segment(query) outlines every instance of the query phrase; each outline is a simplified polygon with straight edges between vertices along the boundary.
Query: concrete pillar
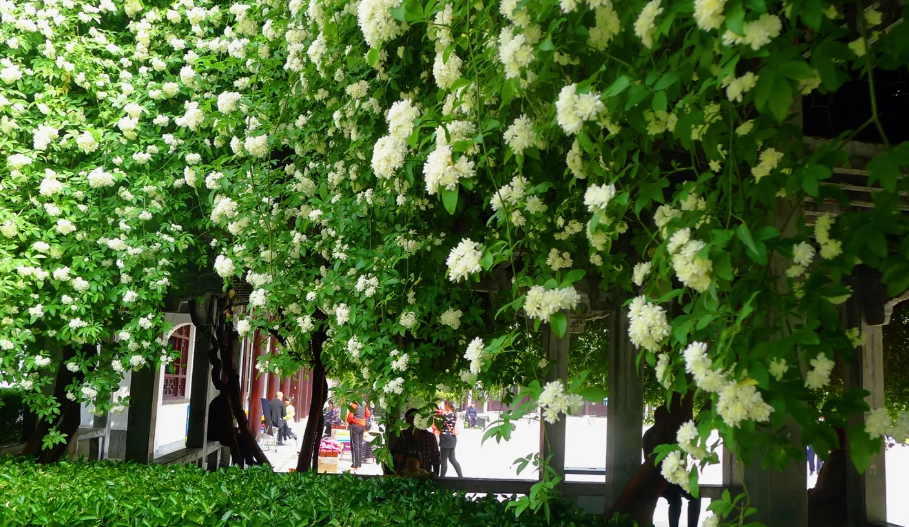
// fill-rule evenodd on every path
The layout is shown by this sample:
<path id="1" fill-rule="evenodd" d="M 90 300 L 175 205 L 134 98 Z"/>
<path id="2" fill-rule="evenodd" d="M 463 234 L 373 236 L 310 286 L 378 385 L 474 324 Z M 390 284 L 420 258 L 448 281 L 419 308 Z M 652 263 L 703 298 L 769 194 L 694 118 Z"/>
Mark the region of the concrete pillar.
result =
<path id="1" fill-rule="evenodd" d="M 131 373 L 130 392 L 130 406 L 128 414 L 125 453 L 125 460 L 146 464 L 153 460 L 157 405 L 158 401 L 158 385 L 160 368 L 146 367 Z"/>
<path id="2" fill-rule="evenodd" d="M 541 431 L 541 442 L 540 447 L 541 457 L 545 458 L 551 456 L 550 465 L 564 482 L 565 474 L 565 451 L 567 416 L 561 416 L 557 422 L 551 424 L 544 421 Z M 570 336 L 567 330 L 562 338 L 557 337 L 548 324 L 544 328 L 543 348 L 547 359 L 552 365 L 552 373 L 548 376 L 547 381 L 561 380 L 567 387 L 568 373 L 569 344 Z"/>
<path id="3" fill-rule="evenodd" d="M 629 339 L 628 330 L 629 324 L 627 307 L 623 306 L 624 297 L 620 295 L 615 301 L 609 315 L 608 372 L 608 382 L 609 398 L 607 410 L 606 470 L 605 503 L 608 511 L 641 466 L 642 451 L 643 385 L 636 368 L 637 351 Z"/>
<path id="4" fill-rule="evenodd" d="M 207 435 L 209 415 L 208 410 L 210 394 L 210 385 L 211 365 L 208 358 L 211 341 L 210 327 L 198 327 L 194 328 L 194 337 L 192 367 L 192 376 L 190 393 L 189 418 L 187 439 L 186 446 L 196 448 L 203 447 L 207 442 Z"/>

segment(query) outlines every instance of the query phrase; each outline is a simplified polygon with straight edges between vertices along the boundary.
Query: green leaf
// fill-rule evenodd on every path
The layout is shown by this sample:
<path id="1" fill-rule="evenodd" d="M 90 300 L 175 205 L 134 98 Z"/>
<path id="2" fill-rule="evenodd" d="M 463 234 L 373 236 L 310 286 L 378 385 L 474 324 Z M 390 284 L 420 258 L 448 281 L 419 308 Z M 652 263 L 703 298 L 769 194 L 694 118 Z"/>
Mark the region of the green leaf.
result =
<path id="1" fill-rule="evenodd" d="M 714 271 L 718 277 L 728 281 L 733 281 L 733 276 L 730 256 L 728 252 L 722 251 L 717 254 L 712 258 Z"/>
<path id="2" fill-rule="evenodd" d="M 606 98 L 610 98 L 615 96 L 619 94 L 631 85 L 629 77 L 625 76 L 621 76 L 604 92 L 603 97 Z"/>
<path id="3" fill-rule="evenodd" d="M 879 180 L 881 184 L 887 191 L 892 193 L 896 191 L 896 187 L 900 174 L 900 166 L 886 153 L 873 158 L 868 164 L 866 168 L 870 171 L 869 184 L 873 184 L 874 182 Z"/>
<path id="4" fill-rule="evenodd" d="M 772 92 L 770 95 L 769 103 L 770 109 L 776 119 L 781 122 L 786 118 L 792 105 L 794 95 L 791 82 L 787 79 L 778 75 L 773 84 Z"/>
<path id="5" fill-rule="evenodd" d="M 550 315 L 549 320 L 553 331 L 558 338 L 562 338 L 567 330 L 568 323 L 568 319 L 564 312 L 560 311 Z"/>
<path id="6" fill-rule="evenodd" d="M 744 35 L 744 26 L 745 10 L 740 2 L 736 1 L 737 2 L 731 2 L 730 5 L 726 7 L 726 26 L 729 30 L 738 35 Z"/>
<path id="7" fill-rule="evenodd" d="M 367 62 L 371 67 L 375 67 L 378 61 L 380 49 L 378 48 L 371 48 L 367 54 Z M 393 14 L 397 9 L 402 9 L 402 22 L 403 20 L 403 6 L 398 8 L 392 9 Z"/>
<path id="8" fill-rule="evenodd" d="M 446 210 L 449 214 L 453 215 L 455 214 L 458 200 L 458 187 L 455 187 L 455 190 L 442 189 L 441 193 L 442 199 L 443 204 Z"/>
<path id="9" fill-rule="evenodd" d="M 578 395 L 582 396 L 585 400 L 592 402 L 601 402 L 608 397 L 609 393 L 607 389 L 598 387 L 588 387 L 581 390 Z"/>
<path id="10" fill-rule="evenodd" d="M 596 152 L 596 146 L 588 135 L 582 130 L 576 136 L 581 147 L 589 154 L 594 155 Z"/>
<path id="11" fill-rule="evenodd" d="M 670 71 L 663 75 L 658 82 L 654 85 L 653 89 L 656 91 L 664 90 L 674 84 L 679 80 L 680 76 L 679 74 L 673 71 Z"/>
<path id="12" fill-rule="evenodd" d="M 858 425 L 848 430 L 848 440 L 850 456 L 859 474 L 863 474 L 870 463 L 871 456 L 880 450 L 881 442 L 880 438 L 872 440 L 866 431 L 864 425 Z"/>
<path id="13" fill-rule="evenodd" d="M 689 481 L 690 493 L 695 499 L 699 499 L 699 486 L 698 484 L 699 472 L 697 469 L 693 469 L 689 474 Z"/>
<path id="14" fill-rule="evenodd" d="M 587 270 L 579 269 L 574 269 L 569 271 L 562 282 L 561 287 L 566 287 L 579 281 L 585 276 Z"/>
<path id="15" fill-rule="evenodd" d="M 757 83 L 754 89 L 754 103 L 756 108 L 761 112 L 765 108 L 772 93 L 773 87 L 777 77 L 774 69 L 768 66 L 761 69 Z"/>
<path id="16" fill-rule="evenodd" d="M 815 77 L 814 69 L 804 60 L 792 60 L 779 65 L 776 69 L 778 73 L 788 78 L 795 80 L 803 80 Z"/>
<path id="17" fill-rule="evenodd" d="M 666 92 L 664 91 L 658 91 L 653 98 L 652 105 L 652 109 L 656 111 L 666 111 L 668 106 Z"/>
<path id="18" fill-rule="evenodd" d="M 741 223 L 736 230 L 736 234 L 739 239 L 746 247 L 750 251 L 754 253 L 758 253 L 758 250 L 754 240 L 748 227 L 745 223 Z"/>

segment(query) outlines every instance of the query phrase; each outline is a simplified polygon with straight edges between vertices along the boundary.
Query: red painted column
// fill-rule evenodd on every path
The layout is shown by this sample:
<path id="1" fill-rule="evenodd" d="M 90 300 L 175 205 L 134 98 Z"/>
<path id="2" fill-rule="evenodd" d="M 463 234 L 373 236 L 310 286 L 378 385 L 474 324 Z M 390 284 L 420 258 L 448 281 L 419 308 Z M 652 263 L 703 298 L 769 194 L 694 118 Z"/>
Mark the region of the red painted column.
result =
<path id="1" fill-rule="evenodd" d="M 308 413 L 308 405 L 304 404 L 305 395 L 304 392 L 304 369 L 300 368 L 296 373 L 295 390 L 295 406 L 298 410 L 294 419 L 298 422 L 304 417 L 303 413 Z"/>
<path id="2" fill-rule="evenodd" d="M 289 397 L 291 390 L 291 379 L 289 376 L 282 379 L 281 386 L 281 390 L 285 397 Z"/>
<path id="3" fill-rule="evenodd" d="M 303 390 L 304 396 L 304 407 L 307 408 L 305 417 L 310 417 L 309 413 L 309 409 L 311 404 L 313 392 L 312 377 L 309 371 L 304 370 Z"/>
<path id="4" fill-rule="evenodd" d="M 259 425 L 263 411 L 261 400 L 265 393 L 266 387 L 267 375 L 261 374 L 254 368 L 258 362 L 258 358 L 262 356 L 266 353 L 266 348 L 267 340 L 257 331 L 254 338 L 251 366 L 252 370 L 251 379 L 251 389 L 249 417 L 253 435 L 258 436 L 260 428 Z"/>

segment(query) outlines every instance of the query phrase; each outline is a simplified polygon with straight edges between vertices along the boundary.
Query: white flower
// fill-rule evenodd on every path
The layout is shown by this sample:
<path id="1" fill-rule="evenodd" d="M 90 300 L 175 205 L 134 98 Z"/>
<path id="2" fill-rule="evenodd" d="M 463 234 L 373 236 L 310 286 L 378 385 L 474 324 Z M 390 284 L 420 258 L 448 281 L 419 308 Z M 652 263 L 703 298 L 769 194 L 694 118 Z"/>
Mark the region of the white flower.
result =
<path id="1" fill-rule="evenodd" d="M 7 164 L 11 169 L 16 170 L 20 170 L 26 166 L 32 164 L 32 159 L 22 154 L 13 154 L 7 157 Z"/>
<path id="2" fill-rule="evenodd" d="M 344 326 L 350 319 L 350 309 L 346 304 L 343 303 L 336 306 L 335 310 L 334 310 L 338 326 Z"/>
<path id="3" fill-rule="evenodd" d="M 73 362 L 67 362 L 66 365 L 67 370 L 73 373 L 79 372 L 80 368 L 80 367 L 77 363 Z"/>
<path id="4" fill-rule="evenodd" d="M 34 358 L 35 365 L 39 367 L 44 367 L 48 366 L 51 362 L 51 361 L 50 357 L 48 357 L 41 355 L 39 355 Z"/>
<path id="5" fill-rule="evenodd" d="M 399 22 L 392 16 L 391 11 L 401 5 L 401 0 L 361 0 L 357 9 L 357 15 L 358 23 L 368 44 L 372 47 L 376 47 L 405 33 L 407 25 Z"/>
<path id="6" fill-rule="evenodd" d="M 70 283 L 77 292 L 83 292 L 87 291 L 90 287 L 90 283 L 80 277 L 75 277 L 77 278 L 72 279 Z"/>
<path id="7" fill-rule="evenodd" d="M 236 327 L 237 331 L 241 336 L 248 334 L 251 328 L 251 324 L 248 319 L 238 320 Z"/>
<path id="8" fill-rule="evenodd" d="M 387 113 L 387 120 L 389 124 L 389 134 L 394 137 L 402 141 L 406 141 L 414 130 L 414 121 L 420 116 L 420 112 L 410 99 L 405 98 L 394 103 Z"/>
<path id="9" fill-rule="evenodd" d="M 86 399 L 90 401 L 94 401 L 97 396 L 97 390 L 87 384 L 81 387 L 81 393 Z"/>
<path id="10" fill-rule="evenodd" d="M 599 211 L 605 210 L 609 202 L 615 195 L 616 189 L 612 183 L 607 185 L 590 185 L 585 194 L 584 203 L 587 207 L 589 212 L 593 213 Z"/>
<path id="11" fill-rule="evenodd" d="M 815 256 L 815 250 L 809 243 L 801 242 L 793 246 L 793 261 L 794 263 L 803 267 L 808 267 Z"/>
<path id="12" fill-rule="evenodd" d="M 551 289 L 547 290 L 544 286 L 534 286 L 530 288 L 525 296 L 524 309 L 530 319 L 537 319 L 548 320 L 551 315 L 562 310 L 572 310 L 576 308 L 580 301 L 580 296 L 573 287 Z"/>
<path id="13" fill-rule="evenodd" d="M 521 115 L 512 123 L 503 135 L 505 142 L 516 154 L 521 155 L 525 149 L 538 146 L 538 141 L 536 133 L 533 129 L 533 123 L 527 116 Z"/>
<path id="14" fill-rule="evenodd" d="M 891 418 L 885 408 L 877 408 L 865 413 L 865 430 L 873 440 L 886 435 L 891 435 Z"/>
<path id="15" fill-rule="evenodd" d="M 60 233 L 64 235 L 70 234 L 76 230 L 76 228 L 72 222 L 68 220 L 64 219 L 58 219 L 56 223 L 56 230 Z"/>
<path id="16" fill-rule="evenodd" d="M 451 250 L 446 262 L 449 272 L 449 279 L 453 282 L 457 282 L 478 272 L 482 269 L 481 261 L 483 257 L 483 253 L 480 245 L 465 237 L 456 247 Z"/>
<path id="17" fill-rule="evenodd" d="M 664 479 L 671 483 L 679 485 L 688 492 L 689 488 L 689 476 L 686 463 L 682 458 L 682 452 L 676 450 L 669 453 L 663 460 L 661 466 L 661 473 Z"/>
<path id="18" fill-rule="evenodd" d="M 33 137 L 33 146 L 35 150 L 46 150 L 49 145 L 59 136 L 59 129 L 44 124 L 40 124 L 35 131 Z"/>
<path id="19" fill-rule="evenodd" d="M 407 146 L 405 142 L 392 136 L 384 136 L 377 141 L 373 148 L 373 153 L 371 165 L 377 177 L 387 179 L 392 177 L 396 171 L 403 166 L 407 152 Z"/>
<path id="20" fill-rule="evenodd" d="M 448 145 L 437 145 L 427 158 L 423 168 L 427 193 L 434 196 L 442 188 L 452 191 L 456 189 L 460 179 L 475 177 L 474 163 L 464 155 L 460 156 L 456 163 L 453 159 L 453 148 Z"/>
<path id="21" fill-rule="evenodd" d="M 663 8 L 660 6 L 661 0 L 651 0 L 644 8 L 634 24 L 635 33 L 642 41 L 647 48 L 652 49 L 654 44 L 653 40 L 656 29 L 655 18 L 663 12 Z"/>
<path id="22" fill-rule="evenodd" d="M 633 273 L 633 281 L 637 286 L 641 286 L 646 278 L 649 274 L 652 266 L 651 262 L 639 262 L 634 266 Z"/>
<path id="23" fill-rule="evenodd" d="M 695 0 L 694 5 L 694 16 L 700 29 L 707 31 L 720 28 L 725 20 L 724 11 L 726 0 Z"/>
<path id="24" fill-rule="evenodd" d="M 218 274 L 221 278 L 226 278 L 234 275 L 236 271 L 235 265 L 231 259 L 226 257 L 222 255 L 218 255 L 216 259 L 214 264 L 214 268 Z"/>
<path id="25" fill-rule="evenodd" d="M 14 343 L 11 341 L 7 339 L 0 339 L 0 349 L 7 351 L 14 349 Z"/>
<path id="26" fill-rule="evenodd" d="M 125 372 L 124 366 L 123 368 L 122 363 L 119 359 L 114 359 L 111 363 L 112 367 L 118 374 L 123 375 Z"/>
<path id="27" fill-rule="evenodd" d="M 16 224 L 12 220 L 8 220 L 1 225 L 0 226 L 0 231 L 5 237 L 10 238 L 15 237 L 18 233 L 18 228 Z"/>
<path id="28" fill-rule="evenodd" d="M 260 288 L 253 291 L 250 295 L 249 301 L 251 306 L 256 307 L 263 307 L 267 304 L 268 298 L 265 289 Z"/>
<path id="29" fill-rule="evenodd" d="M 658 359 L 655 368 L 656 378 L 664 388 L 669 389 L 669 388 L 674 380 L 674 375 L 668 371 L 670 364 L 670 359 L 668 354 L 662 353 L 658 355 Z"/>
<path id="30" fill-rule="evenodd" d="M 146 359 L 140 355 L 132 355 L 129 360 L 131 366 L 134 371 L 137 371 L 143 367 L 146 363 Z"/>
<path id="31" fill-rule="evenodd" d="M 703 257 L 699 256 L 699 252 L 706 247 L 705 243 L 699 240 L 692 240 L 685 243 L 678 252 L 672 256 L 672 263 L 678 279 L 685 285 L 694 289 L 700 292 L 706 291 L 709 287 L 711 282 L 710 277 L 712 270 L 712 261 Z"/>
<path id="32" fill-rule="evenodd" d="M 11 84 L 21 79 L 23 75 L 22 71 L 18 66 L 6 60 L 2 69 L 0 69 L 0 77 L 6 84 Z"/>
<path id="33" fill-rule="evenodd" d="M 58 181 L 54 175 L 47 175 L 40 184 L 39 189 L 39 194 L 43 196 L 52 196 L 62 191 L 63 187 L 62 183 Z"/>
<path id="34" fill-rule="evenodd" d="M 604 111 L 605 107 L 596 92 L 581 94 L 576 94 L 576 84 L 572 84 L 562 88 L 556 103 L 558 125 L 568 134 L 573 135 L 581 131 L 584 122 L 596 120 L 600 113 Z"/>
<path id="35" fill-rule="evenodd" d="M 770 374 L 778 381 L 781 381 L 783 377 L 788 370 L 789 367 L 785 359 L 773 359 L 770 364 L 769 369 Z"/>
<path id="36" fill-rule="evenodd" d="M 448 326 L 455 330 L 459 329 L 460 325 L 460 319 L 462 315 L 462 310 L 456 310 L 452 308 L 448 308 L 440 317 L 440 322 L 444 325 Z"/>
<path id="37" fill-rule="evenodd" d="M 315 327 L 310 316 L 306 315 L 307 316 L 299 317 L 297 318 L 296 322 L 303 332 L 308 332 L 312 331 Z"/>
<path id="38" fill-rule="evenodd" d="M 404 379 L 401 377 L 399 377 L 385 385 L 383 389 L 385 393 L 391 393 L 399 395 L 403 393 L 403 387 Z"/>
<path id="39" fill-rule="evenodd" d="M 253 157 L 263 157 L 267 156 L 269 152 L 268 143 L 268 135 L 261 135 L 263 136 L 249 137 L 245 138 L 244 146 L 245 150 Z"/>
<path id="40" fill-rule="evenodd" d="M 126 303 L 130 303 L 134 302 L 138 299 L 138 295 L 135 291 L 128 290 L 124 295 L 122 300 Z"/>
<path id="41" fill-rule="evenodd" d="M 115 182 L 111 173 L 104 171 L 101 167 L 97 167 L 90 172 L 87 177 L 87 180 L 91 188 L 99 188 L 113 186 Z"/>
<path id="42" fill-rule="evenodd" d="M 703 521 L 702 527 L 719 527 L 719 517 L 714 514 L 712 514 Z"/>
<path id="43" fill-rule="evenodd" d="M 630 322 L 629 329 L 629 335 L 632 342 L 636 347 L 646 349 L 653 352 L 659 351 L 662 341 L 671 333 L 671 327 L 667 321 L 665 311 L 661 307 L 647 302 L 645 296 L 639 296 L 634 299 L 629 307 L 628 317 Z"/>
<path id="44" fill-rule="evenodd" d="M 719 397 L 717 405 L 717 412 L 728 426 L 738 427 L 742 420 L 752 420 L 758 422 L 767 422 L 774 409 L 765 403 L 752 382 L 740 382 L 730 381 L 719 392 Z"/>
<path id="45" fill-rule="evenodd" d="M 743 44 L 749 45 L 754 50 L 758 50 L 772 40 L 780 35 L 782 28 L 781 21 L 777 15 L 768 14 L 764 14 L 757 20 L 745 23 L 744 28 L 744 36 L 738 35 L 727 29 L 723 36 L 723 43 L 728 46 Z"/>
<path id="46" fill-rule="evenodd" d="M 407 370 L 409 360 L 409 356 L 405 353 L 400 355 L 396 360 L 394 360 L 391 367 L 393 371 L 398 371 L 403 372 Z"/>
<path id="47" fill-rule="evenodd" d="M 236 92 L 223 92 L 218 96 L 217 103 L 218 111 L 224 114 L 228 114 L 234 111 L 237 106 L 237 102 L 241 99 L 241 94 Z"/>
<path id="48" fill-rule="evenodd" d="M 462 60 L 455 53 L 451 53 L 448 58 L 447 63 L 444 59 L 444 53 L 436 53 L 433 68 L 433 74 L 437 85 L 443 89 L 449 89 L 452 85 L 460 76 L 460 69 L 462 64 Z"/>
<path id="49" fill-rule="evenodd" d="M 811 390 L 816 390 L 827 386 L 830 381 L 830 375 L 834 367 L 834 363 L 828 359 L 822 353 L 810 361 L 812 369 L 808 371 L 805 382 L 805 387 Z"/>
<path id="50" fill-rule="evenodd" d="M 479 374 L 482 369 L 483 361 L 485 358 L 485 346 L 481 338 L 477 337 L 470 342 L 464 354 L 464 358 L 470 361 L 470 373 L 474 375 Z"/>
<path id="51" fill-rule="evenodd" d="M 416 313 L 411 311 L 403 312 L 400 317 L 399 322 L 401 325 L 407 329 L 411 329 L 416 322 Z"/>

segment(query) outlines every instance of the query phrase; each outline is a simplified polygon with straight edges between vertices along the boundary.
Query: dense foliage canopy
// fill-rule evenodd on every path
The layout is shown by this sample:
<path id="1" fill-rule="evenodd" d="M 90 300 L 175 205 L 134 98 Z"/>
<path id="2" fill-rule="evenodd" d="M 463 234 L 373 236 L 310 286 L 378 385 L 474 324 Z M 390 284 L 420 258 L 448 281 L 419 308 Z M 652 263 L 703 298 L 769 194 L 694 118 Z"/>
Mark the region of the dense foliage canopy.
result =
<path id="1" fill-rule="evenodd" d="M 873 94 L 861 130 L 877 128 L 883 146 L 867 166 L 876 191 L 872 210 L 851 211 L 849 194 L 825 181 L 851 161 L 843 148 L 858 130 L 827 141 L 807 141 L 793 105 L 801 94 L 835 92 L 849 78 L 873 82 L 875 68 L 904 68 L 909 60 L 909 27 L 859 2 L 836 4 L 815 0 L 560 0 L 426 0 L 265 0 L 247 3 L 189 0 L 174 2 L 44 0 L 1 4 L 3 45 L 0 72 L 0 147 L 6 159 L 0 201 L 1 374 L 32 392 L 27 401 L 51 417 L 57 402 L 43 390 L 56 367 L 85 374 L 66 394 L 103 412 L 122 403 L 107 400 L 124 370 L 169 360 L 155 336 L 163 330 L 162 302 L 191 255 L 211 253 L 210 264 L 227 282 L 252 286 L 248 307 L 234 319 L 240 335 L 261 327 L 281 336 L 286 345 L 261 368 L 293 372 L 308 355 L 313 334 L 326 338 L 322 358 L 343 383 L 338 392 L 370 395 L 381 407 L 400 408 L 411 394 L 445 386 L 521 382 L 549 422 L 601 392 L 578 381 L 542 383 L 548 367 L 529 342 L 543 322 L 560 336 L 568 326 L 568 312 L 582 306 L 594 289 L 626 292 L 631 340 L 667 391 L 708 393 L 714 404 L 680 431 L 679 444 L 663 461 L 664 477 L 688 487 L 692 463 L 718 460 L 705 438 L 714 428 L 746 463 L 760 450 L 778 467 L 804 455 L 782 426 L 788 415 L 802 428 L 803 442 L 824 450 L 850 415 L 869 410 L 858 389 L 829 399 L 820 410 L 808 404 L 829 382 L 835 352 L 848 361 L 863 335 L 843 325 L 837 308 L 851 296 L 850 277 L 858 264 L 878 270 L 891 296 L 909 288 L 909 220 L 900 214 L 909 144 L 890 144 Z M 909 435 L 909 413 L 894 419 L 876 408 L 864 424 L 849 431 L 854 461 L 862 468 L 886 432 L 904 441 Z M 838 202 L 841 212 L 807 225 L 801 212 L 805 200 Z M 81 350 L 64 363 L 58 350 L 82 343 L 103 344 L 96 355 Z"/>

